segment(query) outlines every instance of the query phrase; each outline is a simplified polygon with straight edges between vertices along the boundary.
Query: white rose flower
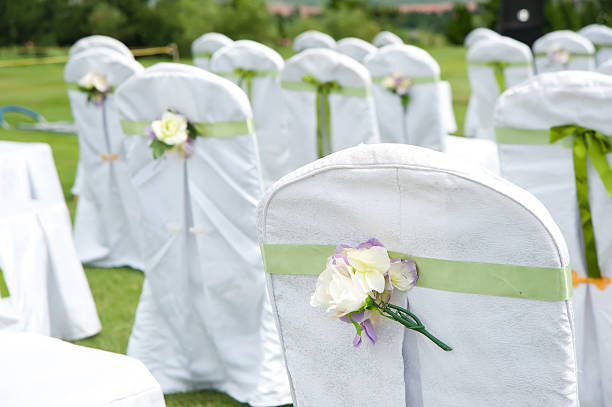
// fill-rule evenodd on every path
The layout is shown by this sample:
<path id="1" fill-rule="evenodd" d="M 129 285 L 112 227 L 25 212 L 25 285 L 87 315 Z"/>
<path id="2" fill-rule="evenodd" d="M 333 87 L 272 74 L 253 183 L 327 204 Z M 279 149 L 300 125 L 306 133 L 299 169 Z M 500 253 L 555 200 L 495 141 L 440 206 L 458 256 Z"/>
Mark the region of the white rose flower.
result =
<path id="1" fill-rule="evenodd" d="M 412 288 L 416 284 L 418 277 L 416 265 L 413 261 L 406 260 L 404 261 L 395 261 L 391 263 L 389 270 L 389 280 L 392 286 L 402 291 L 406 291 Z"/>
<path id="2" fill-rule="evenodd" d="M 341 259 L 336 259 L 336 265 L 331 257 L 327 263 L 326 269 L 322 272 L 317 281 L 315 292 L 312 296 L 310 302 L 311 306 L 320 307 L 324 308 L 329 312 L 333 312 L 335 317 L 340 317 L 349 313 L 357 310 L 362 307 L 368 294 L 364 292 L 361 286 L 355 279 L 350 267 Z"/>
<path id="3" fill-rule="evenodd" d="M 88 73 L 79 80 L 78 83 L 79 86 L 88 89 L 92 89 L 93 87 L 93 82 L 94 74 L 90 72 L 91 73 Z"/>
<path id="4" fill-rule="evenodd" d="M 93 75 L 92 79 L 91 80 L 91 86 L 100 92 L 106 92 L 109 90 L 109 86 L 105 76 L 101 75 Z"/>
<path id="5" fill-rule="evenodd" d="M 382 81 L 382 86 L 387 89 L 393 89 L 395 86 L 395 80 L 393 76 L 386 76 Z"/>
<path id="6" fill-rule="evenodd" d="M 161 120 L 152 121 L 151 128 L 156 138 L 164 143 L 168 145 L 177 145 L 186 142 L 188 138 L 187 119 L 182 115 L 167 111 L 163 113 Z"/>
<path id="7" fill-rule="evenodd" d="M 350 266 L 354 268 L 355 272 L 355 276 L 365 292 L 375 291 L 379 293 L 383 292 L 385 288 L 385 275 L 389 269 L 390 265 L 390 260 L 386 248 L 379 246 L 373 246 L 366 249 L 346 249 L 345 252 Z"/>

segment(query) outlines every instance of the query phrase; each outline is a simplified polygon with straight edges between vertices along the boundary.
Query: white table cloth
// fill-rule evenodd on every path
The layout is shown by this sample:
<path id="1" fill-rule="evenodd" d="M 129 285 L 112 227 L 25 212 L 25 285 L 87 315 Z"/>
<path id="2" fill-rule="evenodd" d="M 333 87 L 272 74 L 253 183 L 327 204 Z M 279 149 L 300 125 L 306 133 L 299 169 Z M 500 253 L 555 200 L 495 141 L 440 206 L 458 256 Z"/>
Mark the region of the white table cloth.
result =
<path id="1" fill-rule="evenodd" d="M 380 141 L 374 103 L 370 93 L 371 83 L 370 75 L 366 68 L 353 59 L 332 50 L 322 49 L 309 49 L 298 54 L 287 61 L 281 77 L 283 90 L 283 115 L 282 134 L 289 144 L 289 158 L 288 169 L 294 169 L 331 152 L 336 151 L 362 143 L 376 143 Z M 327 99 L 323 95 L 317 96 L 319 87 L 333 87 Z M 326 107 L 330 110 L 328 117 Z M 326 131 L 329 123 L 329 133 Z"/>
<path id="2" fill-rule="evenodd" d="M 128 47 L 120 41 L 112 37 L 101 35 L 93 35 L 82 38 L 73 44 L 69 50 L 69 56 L 71 57 L 81 52 L 96 48 L 102 48 L 111 50 L 117 52 L 122 55 L 133 59 L 134 57 Z"/>
<path id="3" fill-rule="evenodd" d="M 612 58 L 612 28 L 599 24 L 590 24 L 578 31 L 578 33 L 591 41 L 595 47 L 596 55 L 596 63 L 598 67 Z"/>
<path id="4" fill-rule="evenodd" d="M 336 41 L 329 35 L 316 30 L 309 30 L 300 34 L 294 39 L 293 44 L 293 50 L 296 52 L 300 52 L 307 49 L 314 48 L 325 48 L 334 49 L 336 46 Z"/>
<path id="5" fill-rule="evenodd" d="M 206 70 L 209 70 L 212 56 L 216 51 L 225 46 L 234 42 L 228 37 L 222 34 L 213 32 L 204 34 L 193 41 L 191 48 L 194 65 Z"/>
<path id="6" fill-rule="evenodd" d="M 287 173 L 288 148 L 286 140 L 281 137 L 280 127 L 281 123 L 277 115 L 282 109 L 282 102 L 280 74 L 284 66 L 284 62 L 281 56 L 274 50 L 262 44 L 247 40 L 241 40 L 223 48 L 214 55 L 211 61 L 211 71 L 232 81 L 240 86 L 246 92 L 253 110 L 255 130 L 258 146 L 264 187 L 267 187 Z"/>
<path id="7" fill-rule="evenodd" d="M 478 128 L 474 137 L 494 140 L 493 129 L 493 114 L 496 100 L 505 90 L 530 78 L 533 74 L 533 58 L 528 46 L 518 41 L 505 37 L 494 39 L 487 39 L 478 42 L 467 50 L 468 74 L 472 96 L 475 100 Z"/>
<path id="8" fill-rule="evenodd" d="M 169 108 L 177 109 L 194 123 L 206 123 L 214 127 L 230 123 L 243 123 L 246 127 L 226 137 L 200 137 L 195 140 L 193 154 L 186 159 L 172 150 L 155 160 L 144 133 L 130 133 L 128 160 L 134 184 L 138 192 L 143 217 L 142 234 L 145 245 L 145 280 L 128 347 L 128 354 L 144 362 L 166 393 L 211 389 L 225 392 L 236 399 L 257 406 L 272 406 L 284 404 L 290 400 L 288 383 L 276 330 L 267 297 L 261 259 L 255 235 L 255 205 L 261 193 L 261 187 L 255 135 L 246 124 L 252 117 L 247 97 L 241 89 L 227 80 L 195 67 L 177 64 L 162 64 L 148 69 L 124 83 L 117 91 L 119 111 L 123 121 L 149 123 Z"/>
<path id="9" fill-rule="evenodd" d="M 32 334 L 0 332 L 0 363 L 2 370 L 0 377 L 0 391 L 3 407 L 165 407 L 165 402 L 159 385 L 143 365 L 138 361 L 125 356 L 90 348 L 74 345 L 55 339 Z"/>
<path id="10" fill-rule="evenodd" d="M 374 54 L 378 51 L 376 47 L 368 42 L 361 39 L 352 37 L 347 37 L 349 38 L 344 38 L 338 41 L 335 49 L 340 53 L 348 56 L 352 58 L 361 63 L 363 63 L 367 57 Z"/>
<path id="11" fill-rule="evenodd" d="M 592 42 L 581 35 L 569 30 L 560 30 L 551 32 L 537 39 L 532 46 L 535 57 L 535 67 L 537 73 L 554 72 L 565 70 L 595 70 L 595 49 Z"/>
<path id="12" fill-rule="evenodd" d="M 37 333 L 69 340 L 76 340 L 95 335 L 101 328 L 96 309 L 84 272 L 75 250 L 71 235 L 69 214 L 64 202 L 27 200 L 10 202 L 4 199 L 0 203 L 0 265 L 10 296 L 0 299 L 0 330 L 21 331 Z"/>
<path id="13" fill-rule="evenodd" d="M 379 47 L 383 47 L 387 45 L 404 44 L 401 38 L 395 34 L 391 32 L 387 31 L 381 31 L 375 36 L 372 42 L 374 46 Z"/>
<path id="14" fill-rule="evenodd" d="M 139 210 L 136 204 L 135 193 L 129 179 L 128 171 L 122 150 L 125 137 L 121 129 L 115 105 L 115 94 L 108 93 L 101 105 L 89 102 L 86 94 L 76 89 L 69 89 L 68 94 L 77 129 L 79 141 L 82 184 L 80 188 L 75 217 L 74 234 L 77 251 L 82 262 L 101 267 L 129 266 L 138 269 L 143 268 L 142 249 L 139 238 Z M 64 77 L 69 86 L 73 86 L 89 72 L 104 75 L 111 86 L 116 87 L 131 76 L 142 71 L 143 67 L 133 59 L 126 58 L 112 51 L 101 49 L 94 49 L 74 55 L 65 66 Z"/>
<path id="15" fill-rule="evenodd" d="M 567 299 L 568 253 L 560 231 L 542 204 L 525 191 L 477 167 L 432 150 L 397 144 L 362 145 L 325 157 L 286 176 L 268 191 L 258 207 L 258 234 L 266 262 L 268 282 L 278 318 L 281 337 L 294 394 L 294 406 L 335 406 L 454 407 L 577 406 L 576 364 L 571 304 Z M 351 325 L 328 317 L 323 309 L 310 306 L 309 299 L 315 289 L 317 274 L 325 268 L 325 257 L 319 265 L 309 260 L 318 250 L 302 251 L 301 245 L 330 245 L 330 256 L 338 244 L 354 245 L 375 237 L 390 250 L 415 256 L 420 280 L 399 305 L 410 308 L 433 334 L 455 349 L 446 353 L 420 334 L 407 330 L 397 323 L 383 319 L 376 326 L 378 341 L 372 345 L 366 338 L 358 349 L 351 344 L 356 331 Z M 556 271 L 564 284 L 544 285 L 545 291 L 563 295 L 546 300 L 529 297 L 530 280 L 508 284 L 498 273 L 501 263 L 520 273 L 530 273 L 536 283 L 544 266 Z M 480 278 L 471 279 L 469 271 L 449 273 L 440 283 L 461 274 L 455 285 L 427 287 L 439 267 L 427 268 L 419 257 L 472 270 L 475 262 L 489 263 L 481 277 L 492 276 L 490 287 Z M 507 297 L 487 292 L 494 286 L 508 288 Z M 283 267 L 297 256 L 305 263 Z M 279 251 L 287 256 L 273 256 Z"/>

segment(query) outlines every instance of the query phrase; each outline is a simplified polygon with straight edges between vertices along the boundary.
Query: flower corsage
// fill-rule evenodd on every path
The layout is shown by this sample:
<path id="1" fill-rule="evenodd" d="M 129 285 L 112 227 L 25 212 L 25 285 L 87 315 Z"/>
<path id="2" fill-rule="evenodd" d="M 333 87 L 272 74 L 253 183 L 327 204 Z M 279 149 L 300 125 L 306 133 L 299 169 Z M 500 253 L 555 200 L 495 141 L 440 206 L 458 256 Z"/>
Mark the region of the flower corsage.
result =
<path id="1" fill-rule="evenodd" d="M 355 326 L 356 335 L 352 344 L 356 347 L 361 344 L 363 333 L 373 344 L 378 340 L 374 327 L 380 316 L 400 323 L 406 327 L 424 335 L 445 351 L 453 350 L 427 331 L 418 317 L 406 309 L 390 303 L 392 290 L 409 291 L 419 279 L 415 261 L 391 258 L 386 248 L 377 239 L 373 238 L 355 247 L 340 244 L 328 259 L 325 270 L 319 275 L 315 291 L 310 300 L 311 306 L 324 308 L 332 316 Z"/>
<path id="2" fill-rule="evenodd" d="M 153 151 L 153 156 L 155 160 L 164 154 L 168 150 L 176 151 L 185 157 L 189 157 L 193 151 L 193 144 L 195 139 L 198 135 L 196 128 L 186 117 L 175 110 L 170 109 L 163 113 L 159 119 L 155 120 L 145 129 L 150 138 L 149 144 Z"/>
<path id="3" fill-rule="evenodd" d="M 106 96 L 106 94 L 112 91 L 112 87 L 108 83 L 105 76 L 103 75 L 90 72 L 80 79 L 77 86 L 78 90 L 86 94 L 88 102 L 92 103 L 97 106 L 100 106 L 103 102 Z"/>
<path id="4" fill-rule="evenodd" d="M 566 65 L 570 62 L 571 58 L 571 54 L 567 50 L 560 48 L 555 48 L 550 52 L 548 56 L 548 60 L 550 65 Z"/>
<path id="5" fill-rule="evenodd" d="M 398 74 L 394 73 L 382 79 L 382 86 L 386 89 L 400 97 L 403 106 L 405 109 L 408 105 L 410 98 L 410 90 L 413 84 L 412 78 Z"/>

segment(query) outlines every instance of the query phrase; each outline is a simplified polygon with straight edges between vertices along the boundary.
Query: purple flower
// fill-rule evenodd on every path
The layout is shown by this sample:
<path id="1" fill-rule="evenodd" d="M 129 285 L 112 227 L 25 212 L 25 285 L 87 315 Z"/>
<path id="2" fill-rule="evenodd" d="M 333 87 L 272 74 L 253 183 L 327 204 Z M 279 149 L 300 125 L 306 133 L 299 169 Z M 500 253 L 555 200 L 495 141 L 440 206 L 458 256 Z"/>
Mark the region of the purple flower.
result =
<path id="1" fill-rule="evenodd" d="M 366 309 L 358 313 L 354 313 L 350 314 L 353 321 L 361 326 L 362 332 L 370 339 L 371 343 L 375 344 L 378 338 L 376 334 L 375 330 L 370 318 L 365 318 Z M 355 337 L 353 341 L 353 346 L 358 347 L 362 344 L 362 336 L 358 333 Z M 347 323 L 353 324 L 348 315 L 343 316 L 339 319 Z"/>

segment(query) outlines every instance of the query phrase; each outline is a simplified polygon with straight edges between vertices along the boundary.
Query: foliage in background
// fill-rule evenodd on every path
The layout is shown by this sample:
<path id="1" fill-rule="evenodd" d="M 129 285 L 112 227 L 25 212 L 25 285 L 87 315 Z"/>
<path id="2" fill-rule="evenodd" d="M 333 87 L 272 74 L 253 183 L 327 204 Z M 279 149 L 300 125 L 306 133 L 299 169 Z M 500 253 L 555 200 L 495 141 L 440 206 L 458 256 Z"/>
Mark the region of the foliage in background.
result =
<path id="1" fill-rule="evenodd" d="M 564 29 L 577 30 L 586 25 L 594 23 L 608 25 L 612 25 L 612 1 L 608 0 L 590 0 L 579 2 L 571 0 L 545 0 L 545 6 L 544 11 L 547 24 L 546 30 L 551 31 Z"/>
<path id="2" fill-rule="evenodd" d="M 474 28 L 472 20 L 472 15 L 465 5 L 456 5 L 445 32 L 445 36 L 450 43 L 456 45 L 462 45 L 466 35 Z"/>

